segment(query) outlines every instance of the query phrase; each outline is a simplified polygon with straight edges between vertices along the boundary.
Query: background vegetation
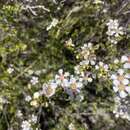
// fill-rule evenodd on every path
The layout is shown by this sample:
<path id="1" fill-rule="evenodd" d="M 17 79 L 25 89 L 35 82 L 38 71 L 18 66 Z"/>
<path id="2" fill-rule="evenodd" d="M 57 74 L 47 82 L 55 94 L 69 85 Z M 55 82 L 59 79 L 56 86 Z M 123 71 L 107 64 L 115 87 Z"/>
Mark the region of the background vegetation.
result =
<path id="1" fill-rule="evenodd" d="M 91 42 L 95 47 L 95 54 L 97 58 L 97 62 L 102 61 L 107 64 L 113 64 L 113 60 L 117 57 L 118 58 L 125 54 L 129 54 L 130 50 L 130 5 L 129 0 L 104 0 L 103 3 L 95 3 L 94 0 L 39 0 L 35 1 L 21 0 L 4 0 L 0 2 L 0 98 L 0 130 L 17 130 L 21 129 L 21 122 L 28 119 L 32 114 L 36 114 L 38 118 L 37 124 L 32 125 L 33 129 L 50 130 L 67 130 L 70 123 L 75 124 L 75 130 L 130 130 L 130 122 L 120 118 L 116 118 L 113 113 L 114 101 L 114 93 L 112 89 L 112 84 L 107 77 L 96 78 L 93 82 L 84 87 L 81 93 L 84 98 L 82 101 L 75 99 L 70 100 L 69 96 L 64 92 L 59 89 L 53 97 L 47 98 L 43 96 L 38 99 L 39 104 L 37 107 L 30 105 L 30 102 L 26 102 L 25 99 L 29 94 L 32 98 L 35 91 L 40 91 L 42 84 L 53 78 L 60 68 L 73 74 L 74 74 L 74 68 L 81 60 L 76 58 L 79 49 L 85 44 Z M 110 19 L 118 19 L 120 23 L 125 29 L 125 35 L 119 37 L 117 45 L 110 43 L 110 42 L 106 33 L 107 29 L 106 23 Z M 39 81 L 36 85 L 32 85 L 30 82 L 32 76 L 38 77 Z M 17 117 L 17 113 L 20 109 L 23 115 L 21 118 Z M 66 42 L 72 42 L 74 46 L 69 46 Z M 9 68 L 14 69 L 13 73 L 9 73 Z M 92 67 L 90 71 L 97 73 Z M 112 66 L 113 71 L 116 68 Z M 28 130 L 32 129 L 24 129 Z"/>

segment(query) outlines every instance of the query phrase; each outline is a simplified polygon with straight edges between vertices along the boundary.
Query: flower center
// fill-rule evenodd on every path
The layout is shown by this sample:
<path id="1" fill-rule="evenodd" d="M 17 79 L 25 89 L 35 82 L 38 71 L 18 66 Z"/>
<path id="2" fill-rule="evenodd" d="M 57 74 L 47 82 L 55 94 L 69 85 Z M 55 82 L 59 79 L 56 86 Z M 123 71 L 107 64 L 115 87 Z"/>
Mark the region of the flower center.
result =
<path id="1" fill-rule="evenodd" d="M 117 79 L 121 82 L 125 79 L 124 76 L 118 76 L 118 78 Z"/>
<path id="2" fill-rule="evenodd" d="M 124 91 L 125 90 L 125 86 L 122 84 L 121 84 L 117 87 L 119 87 L 119 91 Z"/>
<path id="3" fill-rule="evenodd" d="M 72 89 L 75 90 L 77 89 L 77 87 L 76 83 L 72 83 L 71 86 Z"/>
<path id="4" fill-rule="evenodd" d="M 51 86 L 48 86 L 46 90 L 46 94 L 49 95 L 53 92 L 53 90 Z"/>

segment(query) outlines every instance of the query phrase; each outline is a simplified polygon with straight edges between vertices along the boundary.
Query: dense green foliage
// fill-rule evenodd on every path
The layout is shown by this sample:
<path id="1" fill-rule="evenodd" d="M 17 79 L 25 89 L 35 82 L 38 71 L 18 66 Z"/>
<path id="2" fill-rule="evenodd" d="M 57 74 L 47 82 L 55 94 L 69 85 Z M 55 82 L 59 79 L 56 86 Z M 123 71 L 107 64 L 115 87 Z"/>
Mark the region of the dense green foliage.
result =
<path id="1" fill-rule="evenodd" d="M 72 130 L 130 130 L 130 122 L 120 118 L 116 118 L 113 113 L 115 93 L 112 88 L 112 83 L 108 76 L 123 64 L 114 64 L 114 61 L 117 57 L 120 61 L 121 55 L 129 54 L 130 50 L 130 18 L 129 20 L 130 12 L 130 5 L 128 0 L 104 0 L 103 3 L 94 3 L 94 0 L 57 0 L 56 4 L 54 0 L 40 0 L 31 2 L 23 1 L 17 1 L 4 1 L 0 3 L 0 130 L 21 130 L 21 122 L 24 120 L 28 120 L 32 114 L 36 114 L 38 118 L 37 123 L 32 125 L 34 130 L 60 130 L 68 130 L 69 123 L 73 123 L 76 128 Z M 102 69 L 95 70 L 94 66 L 88 65 L 85 69 L 83 66 L 82 70 L 88 71 L 95 74 L 96 78 L 91 82 L 84 86 L 79 95 L 83 96 L 82 102 L 79 98 L 81 97 L 72 98 L 62 90 L 62 88 L 56 90 L 55 95 L 49 98 L 42 96 L 35 100 L 33 97 L 34 93 L 42 89 L 42 85 L 55 77 L 59 69 L 63 69 L 71 74 L 75 74 L 74 69 L 83 59 L 80 53 L 80 49 L 85 43 L 89 43 L 93 43 L 93 47 L 92 52 L 95 57 L 96 55 L 96 64 L 101 61 L 109 66 L 110 74 Z M 116 38 L 117 44 L 113 44 L 108 40 L 106 23 L 110 20 L 108 19 L 118 19 L 120 24 L 124 29 L 125 35 L 121 35 Z M 38 77 L 38 82 L 34 86 L 30 81 L 33 76 Z M 24 116 L 18 117 L 16 113 L 20 110 Z M 26 101 L 25 99 L 29 94 L 31 97 L 31 101 Z M 32 101 L 36 101 L 38 105 L 32 105 Z M 12 72 L 10 72 L 9 68 L 12 68 Z M 25 130 L 33 130 L 31 129 L 22 129 Z"/>

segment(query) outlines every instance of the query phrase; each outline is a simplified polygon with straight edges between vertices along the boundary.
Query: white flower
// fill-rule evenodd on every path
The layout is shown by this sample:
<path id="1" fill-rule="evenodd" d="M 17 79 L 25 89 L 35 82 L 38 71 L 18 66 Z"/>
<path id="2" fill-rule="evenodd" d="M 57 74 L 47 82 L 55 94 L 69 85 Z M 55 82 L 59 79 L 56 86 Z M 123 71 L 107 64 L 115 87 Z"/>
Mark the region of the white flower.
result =
<path id="1" fill-rule="evenodd" d="M 80 92 L 80 90 L 83 86 L 82 81 L 82 79 L 78 78 L 76 78 L 72 75 L 69 81 L 69 85 L 72 90 L 75 91 Z"/>
<path id="2" fill-rule="evenodd" d="M 69 72 L 63 72 L 63 69 L 61 69 L 57 72 L 59 73 L 55 75 L 55 80 L 57 84 L 63 86 L 64 82 L 66 82 L 68 77 L 69 77 L 70 73 L 69 75 Z"/>
<path id="3" fill-rule="evenodd" d="M 119 37 L 119 36 L 124 34 L 123 29 L 123 27 L 118 27 L 120 28 L 115 29 L 115 37 Z"/>
<path id="4" fill-rule="evenodd" d="M 29 102 L 30 100 L 31 102 L 31 98 L 32 99 L 30 95 L 28 95 L 25 97 L 25 101 Z"/>
<path id="5" fill-rule="evenodd" d="M 93 44 L 89 42 L 87 45 L 87 46 L 90 50 L 91 48 L 92 50 Z"/>
<path id="6" fill-rule="evenodd" d="M 93 60 L 91 60 L 90 63 L 91 65 L 95 65 L 97 63 Z"/>
<path id="7" fill-rule="evenodd" d="M 108 71 L 109 67 L 106 63 L 104 66 L 104 70 L 107 71 Z"/>
<path id="8" fill-rule="evenodd" d="M 118 72 L 119 75 L 123 75 L 124 74 L 124 70 L 123 69 L 119 69 Z"/>
<path id="9" fill-rule="evenodd" d="M 118 58 L 117 60 L 116 58 L 114 61 L 115 64 L 118 64 L 119 62 Z"/>
<path id="10" fill-rule="evenodd" d="M 95 69 L 98 70 L 99 68 L 99 66 L 97 65 L 95 65 Z"/>
<path id="11" fill-rule="evenodd" d="M 123 66 L 125 69 L 130 69 L 130 56 L 122 56 L 123 58 L 121 59 L 124 59 L 124 63 L 125 62 Z"/>
<path id="12" fill-rule="evenodd" d="M 119 94 L 121 98 L 125 98 L 128 94 L 124 91 L 120 91 L 120 93 Z"/>
<path id="13" fill-rule="evenodd" d="M 110 19 L 108 23 L 106 24 L 108 27 L 108 29 L 117 29 L 119 25 L 118 20 L 117 19 L 113 20 L 114 19 Z"/>
<path id="14" fill-rule="evenodd" d="M 75 130 L 75 127 L 73 123 L 70 123 L 68 127 L 69 130 Z"/>
<path id="15" fill-rule="evenodd" d="M 121 57 L 121 62 L 123 63 L 127 61 L 128 61 L 128 57 L 124 55 Z"/>
<path id="16" fill-rule="evenodd" d="M 129 93 L 130 95 L 130 86 L 128 86 L 130 82 L 129 79 L 130 79 L 130 75 L 129 74 L 125 74 L 124 70 L 123 69 L 119 69 L 117 73 L 118 74 L 113 74 L 111 77 L 111 78 L 113 81 L 113 89 L 117 94 L 118 92 L 121 98 L 125 98 Z"/>
<path id="17" fill-rule="evenodd" d="M 30 103 L 31 106 L 38 107 L 39 105 L 37 101 L 38 100 L 32 100 Z"/>
<path id="18" fill-rule="evenodd" d="M 38 82 L 38 77 L 34 76 L 33 76 L 30 81 L 32 85 L 34 85 L 38 83 L 39 81 Z"/>
<path id="19" fill-rule="evenodd" d="M 17 117 L 21 118 L 23 115 L 21 111 L 19 109 L 16 114 L 17 116 Z"/>
<path id="20" fill-rule="evenodd" d="M 90 77 L 88 77 L 88 82 L 92 82 L 94 80 Z"/>
<path id="21" fill-rule="evenodd" d="M 34 100 L 35 99 L 39 98 L 40 94 L 39 92 L 35 92 L 33 95 Z"/>
<path id="22" fill-rule="evenodd" d="M 37 116 L 33 114 L 31 117 L 31 120 L 30 121 L 34 123 L 37 123 Z"/>
<path id="23" fill-rule="evenodd" d="M 74 46 L 73 42 L 71 38 L 65 42 L 66 47 L 74 47 L 75 45 Z"/>
<path id="24" fill-rule="evenodd" d="M 12 72 L 14 72 L 14 68 L 10 67 L 7 69 L 7 71 L 10 75 Z"/>
<path id="25" fill-rule="evenodd" d="M 103 62 L 99 62 L 99 66 L 103 67 L 104 63 Z"/>
<path id="26" fill-rule="evenodd" d="M 69 80 L 65 82 L 64 86 L 66 93 L 72 97 L 76 94 L 80 92 L 80 91 L 83 86 L 83 82 L 82 84 L 83 79 L 82 78 L 74 77 L 72 74 Z"/>
<path id="27" fill-rule="evenodd" d="M 123 27 L 119 27 L 118 19 L 117 21 L 116 19 L 114 20 L 110 19 L 108 23 L 106 24 L 108 27 L 108 31 L 106 33 L 109 37 L 108 38 L 111 42 L 116 44 L 117 42 L 115 38 L 118 38 L 119 36 L 124 34 Z"/>
<path id="28" fill-rule="evenodd" d="M 53 82 L 51 82 L 47 84 L 43 84 L 43 88 L 42 92 L 45 96 L 49 98 L 50 97 L 54 95 L 55 93 L 56 87 L 57 89 L 57 84 L 56 83 L 52 81 Z"/>
<path id="29" fill-rule="evenodd" d="M 34 130 L 31 128 L 31 124 L 26 120 L 24 121 L 23 121 L 21 126 L 22 130 Z"/>
<path id="30" fill-rule="evenodd" d="M 91 58 L 95 58 L 95 55 L 93 54 L 93 44 L 92 43 L 87 43 L 87 44 L 85 44 L 81 47 L 81 49 L 79 53 L 80 53 L 81 57 L 83 57 L 84 58 L 84 60 L 88 60 L 88 58 L 91 56 Z M 92 55 L 92 56 L 91 55 Z"/>
<path id="31" fill-rule="evenodd" d="M 130 63 L 125 63 L 123 67 L 126 69 L 130 69 Z"/>

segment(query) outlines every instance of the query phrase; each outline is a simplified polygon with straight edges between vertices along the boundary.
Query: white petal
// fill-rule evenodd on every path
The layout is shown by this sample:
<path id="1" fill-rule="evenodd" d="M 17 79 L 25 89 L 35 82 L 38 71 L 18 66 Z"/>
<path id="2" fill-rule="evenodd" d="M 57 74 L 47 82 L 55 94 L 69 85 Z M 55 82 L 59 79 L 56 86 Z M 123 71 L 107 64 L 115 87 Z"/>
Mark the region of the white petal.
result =
<path id="1" fill-rule="evenodd" d="M 127 93 L 123 91 L 122 90 L 119 94 L 121 98 L 125 98 L 127 95 Z"/>
<path id="2" fill-rule="evenodd" d="M 104 66 L 105 71 L 106 69 L 107 71 L 109 67 L 106 63 Z"/>
<path id="3" fill-rule="evenodd" d="M 118 58 L 117 60 L 116 58 L 114 61 L 115 64 L 118 64 L 119 62 Z"/>
<path id="4" fill-rule="evenodd" d="M 99 62 L 99 66 L 103 66 L 105 64 L 103 62 Z"/>
<path id="5" fill-rule="evenodd" d="M 59 79 L 60 76 L 56 74 L 55 77 L 55 79 Z"/>
<path id="6" fill-rule="evenodd" d="M 91 83 L 93 80 L 90 76 L 87 80 L 87 81 Z"/>
<path id="7" fill-rule="evenodd" d="M 119 88 L 117 86 L 113 86 L 113 88 L 114 92 L 118 92 Z"/>
<path id="8" fill-rule="evenodd" d="M 88 48 L 92 48 L 92 43 L 89 42 L 88 44 Z"/>
<path id="9" fill-rule="evenodd" d="M 120 75 L 123 75 L 124 71 L 123 69 L 119 69 L 118 72 Z"/>
<path id="10" fill-rule="evenodd" d="M 61 76 L 63 73 L 63 69 L 61 69 L 58 71 Z"/>
<path id="11" fill-rule="evenodd" d="M 90 61 L 91 65 L 95 65 L 96 64 L 94 60 Z"/>
<path id="12" fill-rule="evenodd" d="M 129 84 L 129 80 L 128 79 L 125 79 L 121 82 L 125 85 L 128 85 Z"/>
<path id="13" fill-rule="evenodd" d="M 126 90 L 130 95 L 130 86 L 128 86 L 127 85 Z"/>
<path id="14" fill-rule="evenodd" d="M 130 63 L 125 63 L 123 67 L 127 69 L 129 68 L 130 70 Z"/>
<path id="15" fill-rule="evenodd" d="M 113 83 L 116 87 L 117 86 L 121 83 L 117 80 L 114 80 Z"/>
<path id="16" fill-rule="evenodd" d="M 121 57 L 121 62 L 123 63 L 127 61 L 128 61 L 128 57 L 124 55 L 124 56 Z"/>
<path id="17" fill-rule="evenodd" d="M 95 69 L 98 70 L 99 68 L 99 66 L 97 65 L 95 65 Z"/>
<path id="18" fill-rule="evenodd" d="M 111 77 L 111 79 L 115 80 L 116 78 L 117 80 L 117 76 L 114 74 L 112 74 Z"/>
<path id="19" fill-rule="evenodd" d="M 69 72 L 65 72 L 64 76 L 67 77 L 70 75 Z"/>
<path id="20" fill-rule="evenodd" d="M 75 83 L 76 81 L 76 80 L 73 76 L 70 80 L 70 83 Z"/>
<path id="21" fill-rule="evenodd" d="M 64 87 L 69 87 L 70 84 L 68 80 L 66 79 L 64 79 L 62 85 Z"/>
<path id="22" fill-rule="evenodd" d="M 83 84 L 81 83 L 79 83 L 77 84 L 78 88 L 82 88 L 83 86 Z"/>
<path id="23" fill-rule="evenodd" d="M 51 85 L 54 89 L 57 88 L 57 84 L 55 83 L 51 83 Z"/>
<path id="24" fill-rule="evenodd" d="M 62 81 L 58 79 L 56 81 L 57 86 L 58 85 L 60 85 Z"/>

